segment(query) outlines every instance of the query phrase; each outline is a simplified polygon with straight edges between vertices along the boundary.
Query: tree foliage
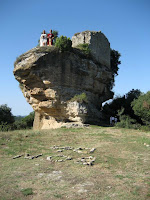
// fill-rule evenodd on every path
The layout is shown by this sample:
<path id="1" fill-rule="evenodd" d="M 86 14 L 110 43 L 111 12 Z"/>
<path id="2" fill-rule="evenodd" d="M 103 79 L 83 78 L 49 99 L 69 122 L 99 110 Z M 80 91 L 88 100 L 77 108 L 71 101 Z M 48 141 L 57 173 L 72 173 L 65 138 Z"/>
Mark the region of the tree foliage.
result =
<path id="1" fill-rule="evenodd" d="M 114 74 L 114 75 L 118 75 L 118 71 L 119 69 L 118 65 L 122 64 L 121 63 L 120 59 L 119 61 L 121 55 L 118 51 L 114 50 L 111 49 L 111 56 L 110 54 L 111 58 L 111 68 Z"/>
<path id="2" fill-rule="evenodd" d="M 140 122 L 140 118 L 136 115 L 135 114 L 132 108 L 131 103 L 134 99 L 136 99 L 140 96 L 141 92 L 141 91 L 137 89 L 135 90 L 133 89 L 126 94 L 122 96 L 118 96 L 111 101 L 110 103 L 106 103 L 103 107 L 103 114 L 107 120 L 108 118 L 109 120 L 110 116 L 117 116 L 118 114 L 118 110 L 121 110 L 123 107 L 123 111 L 122 115 L 127 115 L 134 119 L 135 119 L 139 122 Z"/>
<path id="3" fill-rule="evenodd" d="M 14 129 L 20 130 L 21 129 L 29 129 L 33 127 L 34 116 L 34 112 L 31 112 L 29 115 L 19 120 L 16 120 L 14 124 Z"/>
<path id="4" fill-rule="evenodd" d="M 136 119 L 134 119 L 128 115 L 123 114 L 125 109 L 122 107 L 120 111 L 119 109 L 118 112 L 117 116 L 119 117 L 119 122 L 115 125 L 118 127 L 122 128 L 126 128 L 131 129 L 129 128 L 138 129 L 142 126 L 138 123 L 137 123 Z"/>
<path id="5" fill-rule="evenodd" d="M 115 76 L 119 75 L 118 74 L 119 67 L 118 67 L 121 63 L 120 59 L 119 61 L 121 55 L 118 51 L 114 50 L 111 49 L 110 54 L 110 64 L 113 76 L 111 82 L 110 80 L 110 84 L 108 85 L 110 89 L 112 89 L 114 85 L 114 82 Z"/>
<path id="6" fill-rule="evenodd" d="M 149 125 L 150 125 L 150 91 L 149 91 L 145 94 L 140 95 L 140 96 L 136 99 L 131 103 L 133 104 L 131 104 L 135 114 L 141 118 L 144 124 Z"/>
<path id="7" fill-rule="evenodd" d="M 56 37 L 56 41 L 55 46 L 59 48 L 62 52 L 66 51 L 70 51 L 72 48 L 72 40 L 71 42 L 70 38 L 68 38 L 65 36 L 61 36 L 57 38 Z"/>
<path id="8" fill-rule="evenodd" d="M 56 30 L 52 30 L 52 34 L 54 35 L 53 45 L 54 44 L 55 46 L 56 40 L 58 37 L 58 31 Z"/>
<path id="9" fill-rule="evenodd" d="M 0 124 L 3 123 L 12 124 L 14 121 L 14 117 L 11 112 L 11 108 L 8 107 L 7 104 L 4 104 L 0 106 Z"/>

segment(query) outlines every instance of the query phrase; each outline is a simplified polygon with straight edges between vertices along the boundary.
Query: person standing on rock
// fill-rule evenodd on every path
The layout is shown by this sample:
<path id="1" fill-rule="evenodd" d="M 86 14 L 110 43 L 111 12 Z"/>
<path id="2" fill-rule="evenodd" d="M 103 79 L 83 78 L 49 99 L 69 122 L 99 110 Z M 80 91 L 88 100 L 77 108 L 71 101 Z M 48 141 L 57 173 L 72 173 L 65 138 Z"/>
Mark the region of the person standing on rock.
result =
<path id="1" fill-rule="evenodd" d="M 47 36 L 48 40 L 47 43 L 48 46 L 52 46 L 53 45 L 54 33 L 53 35 L 52 30 L 50 30 L 50 32 Z"/>
<path id="2" fill-rule="evenodd" d="M 47 36 L 45 32 L 45 31 L 44 29 L 42 35 L 41 33 L 40 42 L 40 46 L 46 46 L 47 44 Z"/>

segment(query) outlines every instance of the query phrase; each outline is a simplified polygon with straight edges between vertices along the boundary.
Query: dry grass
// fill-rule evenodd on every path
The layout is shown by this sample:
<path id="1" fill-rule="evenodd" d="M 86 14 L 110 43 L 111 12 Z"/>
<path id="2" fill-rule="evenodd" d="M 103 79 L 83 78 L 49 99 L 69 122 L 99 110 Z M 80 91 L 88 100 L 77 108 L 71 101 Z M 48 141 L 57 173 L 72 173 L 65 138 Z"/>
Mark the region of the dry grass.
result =
<path id="1" fill-rule="evenodd" d="M 0 143 L 1 147 L 1 156 L 0 193 L 0 200 L 8 200 L 12 199 L 17 200 L 22 200 L 26 199 L 39 200 L 71 199 L 76 200 L 134 200 L 146 200 L 150 198 L 150 190 L 149 192 L 150 181 L 149 177 L 150 173 L 150 161 L 149 154 L 150 148 L 143 144 L 145 143 L 150 145 L 150 133 L 132 130 L 99 127 L 97 126 L 91 126 L 93 127 L 82 129 L 62 129 L 42 131 L 34 131 L 30 130 L 26 131 L 19 131 L 0 133 L 1 139 Z M 96 160 L 93 166 L 86 166 L 75 163 L 76 159 L 90 155 L 88 150 L 85 150 L 79 153 L 68 150 L 58 153 L 56 150 L 49 148 L 55 145 L 60 146 L 70 146 L 75 148 L 80 147 L 96 148 L 96 151 L 91 155 L 96 157 Z M 70 156 L 74 159 L 63 162 L 51 162 L 45 159 L 46 157 L 52 155 L 52 156 L 60 154 Z M 12 159 L 12 158 L 17 155 L 23 154 L 28 153 L 32 155 L 43 154 L 41 157 L 31 160 L 22 158 Z M 22 191 L 27 191 L 25 196 Z"/>

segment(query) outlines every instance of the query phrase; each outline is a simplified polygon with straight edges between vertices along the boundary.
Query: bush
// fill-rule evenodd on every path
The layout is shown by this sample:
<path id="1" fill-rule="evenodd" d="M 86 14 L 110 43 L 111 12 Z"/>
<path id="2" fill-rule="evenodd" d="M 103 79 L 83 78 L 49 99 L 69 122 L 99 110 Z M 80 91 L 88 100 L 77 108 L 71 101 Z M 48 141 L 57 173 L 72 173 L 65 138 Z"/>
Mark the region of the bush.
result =
<path id="1" fill-rule="evenodd" d="M 131 104 L 135 114 L 140 117 L 143 123 L 147 125 L 150 125 L 150 91 L 149 91 L 145 94 L 143 94 L 138 97 L 138 99 L 135 99 Z"/>
<path id="2" fill-rule="evenodd" d="M 1 122 L 0 127 L 0 132 L 3 132 L 10 131 L 14 130 L 14 125 L 13 124 L 9 124 L 6 122 Z"/>
<path id="3" fill-rule="evenodd" d="M 131 118 L 130 116 L 126 115 L 122 115 L 120 119 L 120 122 L 117 123 L 116 126 L 121 128 L 136 129 L 140 129 L 141 125 L 136 122 L 136 120 Z"/>
<path id="4" fill-rule="evenodd" d="M 90 55 L 91 50 L 89 48 L 89 44 L 85 43 L 86 44 L 80 44 L 75 47 L 79 49 L 82 51 L 83 51 L 84 54 L 89 55 Z"/>
<path id="5" fill-rule="evenodd" d="M 71 42 L 70 38 L 68 38 L 65 36 L 61 36 L 58 38 L 56 38 L 55 46 L 59 48 L 62 52 L 66 51 L 70 51 L 72 48 L 72 40 Z"/>
<path id="6" fill-rule="evenodd" d="M 80 103 L 86 102 L 85 103 L 89 102 L 88 101 L 86 93 L 81 93 L 83 94 L 75 95 L 70 101 L 74 102 L 72 101 L 76 101 Z"/>
<path id="7" fill-rule="evenodd" d="M 29 129 L 33 127 L 34 116 L 34 112 L 32 112 L 27 116 L 25 117 L 20 120 L 16 120 L 14 124 L 14 129 L 18 130 L 25 129 Z"/>
<path id="8" fill-rule="evenodd" d="M 19 120 L 18 120 L 14 122 L 14 129 L 16 130 L 27 129 L 28 127 L 27 128 L 27 123 L 23 121 L 23 119 Z"/>
<path id="9" fill-rule="evenodd" d="M 149 132 L 150 130 L 150 126 L 141 126 L 141 130 L 146 131 L 144 132 Z"/>

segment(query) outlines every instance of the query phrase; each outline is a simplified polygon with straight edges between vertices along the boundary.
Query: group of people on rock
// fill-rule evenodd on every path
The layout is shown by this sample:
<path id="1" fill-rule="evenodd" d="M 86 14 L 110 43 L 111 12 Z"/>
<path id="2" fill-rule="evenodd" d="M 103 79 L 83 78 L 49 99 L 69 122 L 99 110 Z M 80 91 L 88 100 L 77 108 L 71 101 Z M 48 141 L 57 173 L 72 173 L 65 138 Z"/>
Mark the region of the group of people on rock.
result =
<path id="1" fill-rule="evenodd" d="M 53 45 L 54 33 L 53 35 L 52 31 L 51 29 L 49 34 L 46 34 L 45 30 L 43 30 L 43 32 L 40 37 L 40 46 L 52 46 Z"/>

